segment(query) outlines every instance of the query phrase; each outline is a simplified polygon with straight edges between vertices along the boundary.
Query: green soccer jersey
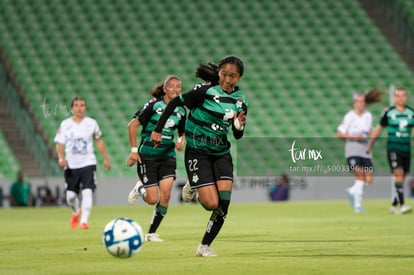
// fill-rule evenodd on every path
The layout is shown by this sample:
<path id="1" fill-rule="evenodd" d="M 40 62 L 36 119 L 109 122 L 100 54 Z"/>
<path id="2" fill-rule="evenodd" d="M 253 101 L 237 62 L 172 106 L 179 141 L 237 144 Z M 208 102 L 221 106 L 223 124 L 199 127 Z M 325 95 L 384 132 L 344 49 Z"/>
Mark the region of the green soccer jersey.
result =
<path id="1" fill-rule="evenodd" d="M 247 112 L 247 101 L 244 94 L 236 87 L 235 91 L 229 94 L 223 91 L 219 85 L 214 86 L 208 85 L 197 85 L 193 90 L 180 96 L 181 102 L 191 110 L 185 128 L 187 146 L 202 152 L 213 155 L 223 155 L 229 152 L 231 146 L 227 136 L 228 133 L 233 124 L 234 114 L 238 115 L 243 110 Z"/>
<path id="2" fill-rule="evenodd" d="M 411 132 L 414 125 L 414 111 L 411 107 L 406 106 L 403 112 L 399 111 L 393 106 L 383 112 L 383 114 L 381 118 L 380 125 L 384 127 L 388 127 L 388 133 L 387 150 L 400 152 L 402 155 L 410 156 L 411 138 Z"/>
<path id="3" fill-rule="evenodd" d="M 154 148 L 154 144 L 150 140 L 152 131 L 154 130 L 155 126 L 166 106 L 166 104 L 162 98 L 152 98 L 149 102 L 144 105 L 140 110 L 135 113 L 134 118 L 137 118 L 142 126 L 141 139 L 139 147 L 139 154 L 143 157 L 149 159 L 158 159 L 175 158 L 175 152 L 174 133 L 177 129 L 179 134 L 184 133 L 185 122 L 186 118 L 186 109 L 178 105 L 170 116 L 163 127 L 162 134 L 162 142 L 158 147 Z"/>

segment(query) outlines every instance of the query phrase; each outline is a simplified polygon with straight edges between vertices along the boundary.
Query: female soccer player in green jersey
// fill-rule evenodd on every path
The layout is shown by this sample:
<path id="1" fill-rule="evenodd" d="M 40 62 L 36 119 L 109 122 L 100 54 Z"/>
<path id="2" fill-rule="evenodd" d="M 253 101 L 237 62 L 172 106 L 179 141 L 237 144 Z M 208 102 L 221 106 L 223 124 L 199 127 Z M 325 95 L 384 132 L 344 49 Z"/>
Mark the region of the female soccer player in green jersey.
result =
<path id="1" fill-rule="evenodd" d="M 197 190 L 199 201 L 206 210 L 213 211 L 201 242 L 196 252 L 197 256 L 207 257 L 216 256 L 210 245 L 218 234 L 225 220 L 229 207 L 233 182 L 233 165 L 230 150 L 231 145 L 226 136 L 231 128 L 235 139 L 240 139 L 243 135 L 246 121 L 247 107 L 247 101 L 245 95 L 236 84 L 243 75 L 244 65 L 238 57 L 232 56 L 226 56 L 217 64 L 199 65 L 196 75 L 206 81 L 206 83 L 197 85 L 190 91 L 172 100 L 168 105 L 159 120 L 151 136 L 151 140 L 156 144 L 161 144 L 162 138 L 161 131 L 168 118 L 177 106 L 185 106 L 191 110 L 186 123 L 185 132 L 186 139 L 185 160 L 188 182 L 183 188 L 183 200 L 192 200 Z"/>
<path id="2" fill-rule="evenodd" d="M 135 204 L 140 196 L 150 205 L 156 205 L 148 232 L 145 236 L 145 241 L 158 242 L 163 241 L 156 232 L 160 224 L 167 212 L 173 184 L 176 174 L 176 156 L 175 149 L 182 151 L 184 142 L 184 130 L 186 115 L 186 111 L 184 107 L 178 106 L 169 117 L 167 123 L 164 123 L 162 129 L 163 141 L 156 149 L 150 141 L 150 135 L 154 128 L 157 121 L 168 103 L 181 94 L 182 88 L 181 80 L 176 76 L 170 75 L 161 83 L 152 89 L 151 93 L 153 98 L 137 111 L 128 125 L 129 141 L 131 147 L 131 151 L 127 160 L 127 166 L 134 166 L 138 161 L 137 171 L 139 179 L 135 186 L 130 193 L 127 200 L 131 204 Z M 142 126 L 140 146 L 137 146 L 136 136 L 138 126 Z M 174 143 L 174 134 L 177 129 L 179 137 L 177 143 Z"/>
<path id="3" fill-rule="evenodd" d="M 379 124 L 374 131 L 369 142 L 367 152 L 370 152 L 372 144 L 379 136 L 383 129 L 388 126 L 387 151 L 388 160 L 393 176 L 395 191 L 393 195 L 394 197 L 389 211 L 393 214 L 403 214 L 411 212 L 412 208 L 408 205 L 406 205 L 404 196 L 403 187 L 406 176 L 409 172 L 411 156 L 411 133 L 414 126 L 414 109 L 413 109 L 406 105 L 407 101 L 407 90 L 404 88 L 397 88 L 394 93 L 394 99 L 395 105 L 384 110 Z"/>

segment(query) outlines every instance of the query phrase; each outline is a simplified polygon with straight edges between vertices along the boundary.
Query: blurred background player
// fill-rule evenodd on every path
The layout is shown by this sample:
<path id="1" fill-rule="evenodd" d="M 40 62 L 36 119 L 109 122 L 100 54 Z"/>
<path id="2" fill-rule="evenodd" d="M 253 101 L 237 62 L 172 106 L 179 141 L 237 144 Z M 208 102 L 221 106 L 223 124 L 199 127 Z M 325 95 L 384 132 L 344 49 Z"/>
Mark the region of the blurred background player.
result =
<path id="1" fill-rule="evenodd" d="M 59 129 L 54 139 L 58 156 L 58 163 L 60 167 L 64 169 L 66 188 L 66 199 L 73 212 L 71 217 L 70 226 L 75 229 L 78 225 L 80 215 L 81 216 L 80 225 L 80 229 L 89 229 L 88 221 L 93 205 L 93 193 L 96 187 L 96 157 L 94 153 L 93 140 L 95 140 L 96 144 L 104 159 L 104 166 L 105 170 L 110 170 L 110 161 L 107 154 L 101 131 L 96 120 L 86 116 L 86 103 L 84 99 L 80 97 L 75 97 L 71 103 L 71 109 L 73 116 L 62 121 Z M 80 195 L 82 196 L 81 204 L 79 207 Z"/>
<path id="2" fill-rule="evenodd" d="M 344 117 L 337 129 L 337 136 L 340 138 L 345 140 L 345 154 L 350 170 L 355 174 L 355 180 L 353 185 L 346 190 L 349 201 L 355 212 L 358 213 L 363 211 L 362 202 L 363 191 L 364 185 L 371 185 L 373 180 L 373 171 L 372 154 L 366 152 L 369 137 L 372 133 L 373 127 L 373 120 L 372 115 L 369 111 L 365 111 L 365 107 L 371 104 L 381 101 L 382 92 L 376 89 L 372 89 L 365 94 L 353 94 L 353 110 L 350 110 Z"/>
<path id="3" fill-rule="evenodd" d="M 128 125 L 129 141 L 131 147 L 131 151 L 127 160 L 127 166 L 134 166 L 138 161 L 137 171 L 139 179 L 137 183 L 129 195 L 128 200 L 129 204 L 135 204 L 140 196 L 150 205 L 156 205 L 148 232 L 145 237 L 145 241 L 159 242 L 163 241 L 156 232 L 160 224 L 167 212 L 173 184 L 176 177 L 176 156 L 175 149 L 181 151 L 184 146 L 184 137 L 186 114 L 185 108 L 181 107 L 177 107 L 168 119 L 162 130 L 163 142 L 154 149 L 154 145 L 150 140 L 150 135 L 154 128 L 156 123 L 169 102 L 181 94 L 182 90 L 182 84 L 180 79 L 176 76 L 170 75 L 161 83 L 151 90 L 152 99 L 137 111 Z M 136 135 L 138 126 L 142 125 L 141 138 L 139 149 L 137 146 Z M 176 129 L 179 136 L 178 141 L 174 146 L 174 133 Z"/>
<path id="4" fill-rule="evenodd" d="M 407 101 L 407 90 L 404 88 L 397 88 L 394 92 L 394 101 L 395 105 L 384 110 L 379 124 L 374 130 L 366 152 L 370 152 L 374 142 L 380 135 L 384 127 L 388 127 L 387 148 L 387 158 L 392 172 L 394 185 L 392 204 L 389 211 L 393 214 L 403 214 L 411 212 L 412 208 L 405 204 L 404 191 L 404 183 L 406 176 L 409 172 L 411 156 L 411 133 L 414 126 L 414 110 L 406 105 Z"/>
<path id="5" fill-rule="evenodd" d="M 213 211 L 201 242 L 196 251 L 196 256 L 209 257 L 218 255 L 209 247 L 220 231 L 228 213 L 233 183 L 233 165 L 230 150 L 231 145 L 227 137 L 230 127 L 236 140 L 243 136 L 246 121 L 247 105 L 246 97 L 236 84 L 243 75 L 244 66 L 241 60 L 234 56 L 227 56 L 220 61 L 218 65 L 211 64 L 205 65 L 200 65 L 197 69 L 196 75 L 202 78 L 206 83 L 197 85 L 190 91 L 172 100 L 167 106 L 151 136 L 151 140 L 156 144 L 162 144 L 162 127 L 177 106 L 185 106 L 191 109 L 186 124 L 186 139 L 185 162 L 187 175 L 189 182 L 183 186 L 183 200 L 190 201 L 195 195 L 197 190 L 200 202 L 206 210 Z"/>

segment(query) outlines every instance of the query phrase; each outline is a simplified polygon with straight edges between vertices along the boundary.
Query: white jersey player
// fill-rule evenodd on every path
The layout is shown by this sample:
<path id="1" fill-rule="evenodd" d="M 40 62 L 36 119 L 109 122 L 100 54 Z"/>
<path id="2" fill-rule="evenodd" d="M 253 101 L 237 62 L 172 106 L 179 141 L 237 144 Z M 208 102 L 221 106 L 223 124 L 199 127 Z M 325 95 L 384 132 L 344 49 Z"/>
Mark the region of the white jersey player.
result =
<path id="1" fill-rule="evenodd" d="M 93 203 L 93 193 L 96 187 L 96 157 L 94 151 L 93 142 L 96 142 L 97 147 L 104 157 L 104 166 L 105 170 L 110 170 L 110 163 L 102 137 L 101 131 L 96 120 L 86 116 L 86 104 L 84 98 L 76 97 L 72 100 L 71 109 L 73 116 L 62 121 L 59 129 L 54 139 L 59 160 L 58 159 L 59 166 L 65 170 L 66 195 L 67 204 L 71 207 L 73 211 L 70 224 L 73 229 L 78 226 L 80 216 L 80 229 L 86 229 L 90 228 L 88 222 Z M 82 196 L 81 204 L 79 198 L 80 192 Z"/>
<path id="2" fill-rule="evenodd" d="M 346 190 L 349 201 L 355 212 L 359 213 L 363 211 L 362 204 L 362 198 L 364 185 L 368 185 L 372 184 L 373 178 L 373 169 L 372 156 L 370 152 L 367 152 L 367 148 L 369 137 L 373 129 L 373 121 L 372 114 L 368 111 L 365 110 L 366 105 L 372 103 L 379 102 L 381 99 L 382 92 L 372 88 L 367 94 L 353 94 L 353 103 L 354 109 L 349 111 L 344 117 L 342 122 L 337 129 L 337 134 L 339 138 L 345 139 L 345 156 L 348 162 L 349 170 L 353 172 L 355 176 L 355 181 L 353 185 Z"/>

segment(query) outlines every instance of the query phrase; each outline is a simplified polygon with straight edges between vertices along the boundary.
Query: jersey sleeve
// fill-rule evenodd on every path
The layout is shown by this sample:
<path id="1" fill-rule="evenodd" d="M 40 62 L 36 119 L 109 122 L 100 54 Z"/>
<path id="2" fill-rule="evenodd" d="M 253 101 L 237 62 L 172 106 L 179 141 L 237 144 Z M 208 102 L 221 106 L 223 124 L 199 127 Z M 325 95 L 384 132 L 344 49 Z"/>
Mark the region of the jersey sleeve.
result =
<path id="1" fill-rule="evenodd" d="M 58 129 L 56 134 L 54 140 L 55 143 L 64 144 L 66 143 L 66 140 L 64 132 L 64 127 L 63 123 L 64 125 L 63 121 L 60 125 L 59 129 Z"/>
<path id="2" fill-rule="evenodd" d="M 207 91 L 211 86 L 212 85 L 201 84 L 197 84 L 192 90 L 184 94 L 180 95 L 180 98 L 184 105 L 190 109 L 201 106 L 202 105 Z"/>
<path id="3" fill-rule="evenodd" d="M 102 133 L 98 124 L 96 120 L 94 120 L 94 127 L 93 136 L 95 140 L 100 139 L 102 137 Z"/>
<path id="4" fill-rule="evenodd" d="M 141 125 L 146 125 L 150 120 L 153 114 L 153 107 L 155 103 L 158 100 L 155 98 L 153 98 L 142 107 L 134 114 L 133 118 L 137 118 Z"/>
<path id="5" fill-rule="evenodd" d="M 373 130 L 373 117 L 371 113 L 369 111 L 368 114 L 368 121 L 369 119 L 368 123 L 369 129 L 368 129 L 369 131 Z"/>
<path id="6" fill-rule="evenodd" d="M 387 119 L 388 111 L 390 109 L 385 109 L 382 114 L 380 121 L 380 125 L 383 127 L 387 127 L 388 125 L 388 117 Z"/>
<path id="7" fill-rule="evenodd" d="M 179 136 L 180 136 L 185 133 L 186 114 L 186 110 L 187 109 L 183 108 L 183 114 L 179 122 L 179 124 L 177 128 L 177 129 Z"/>
<path id="8" fill-rule="evenodd" d="M 350 116 L 347 114 L 346 114 L 343 119 L 341 123 L 337 128 L 337 131 L 341 133 L 346 134 L 349 128 L 350 120 Z"/>

